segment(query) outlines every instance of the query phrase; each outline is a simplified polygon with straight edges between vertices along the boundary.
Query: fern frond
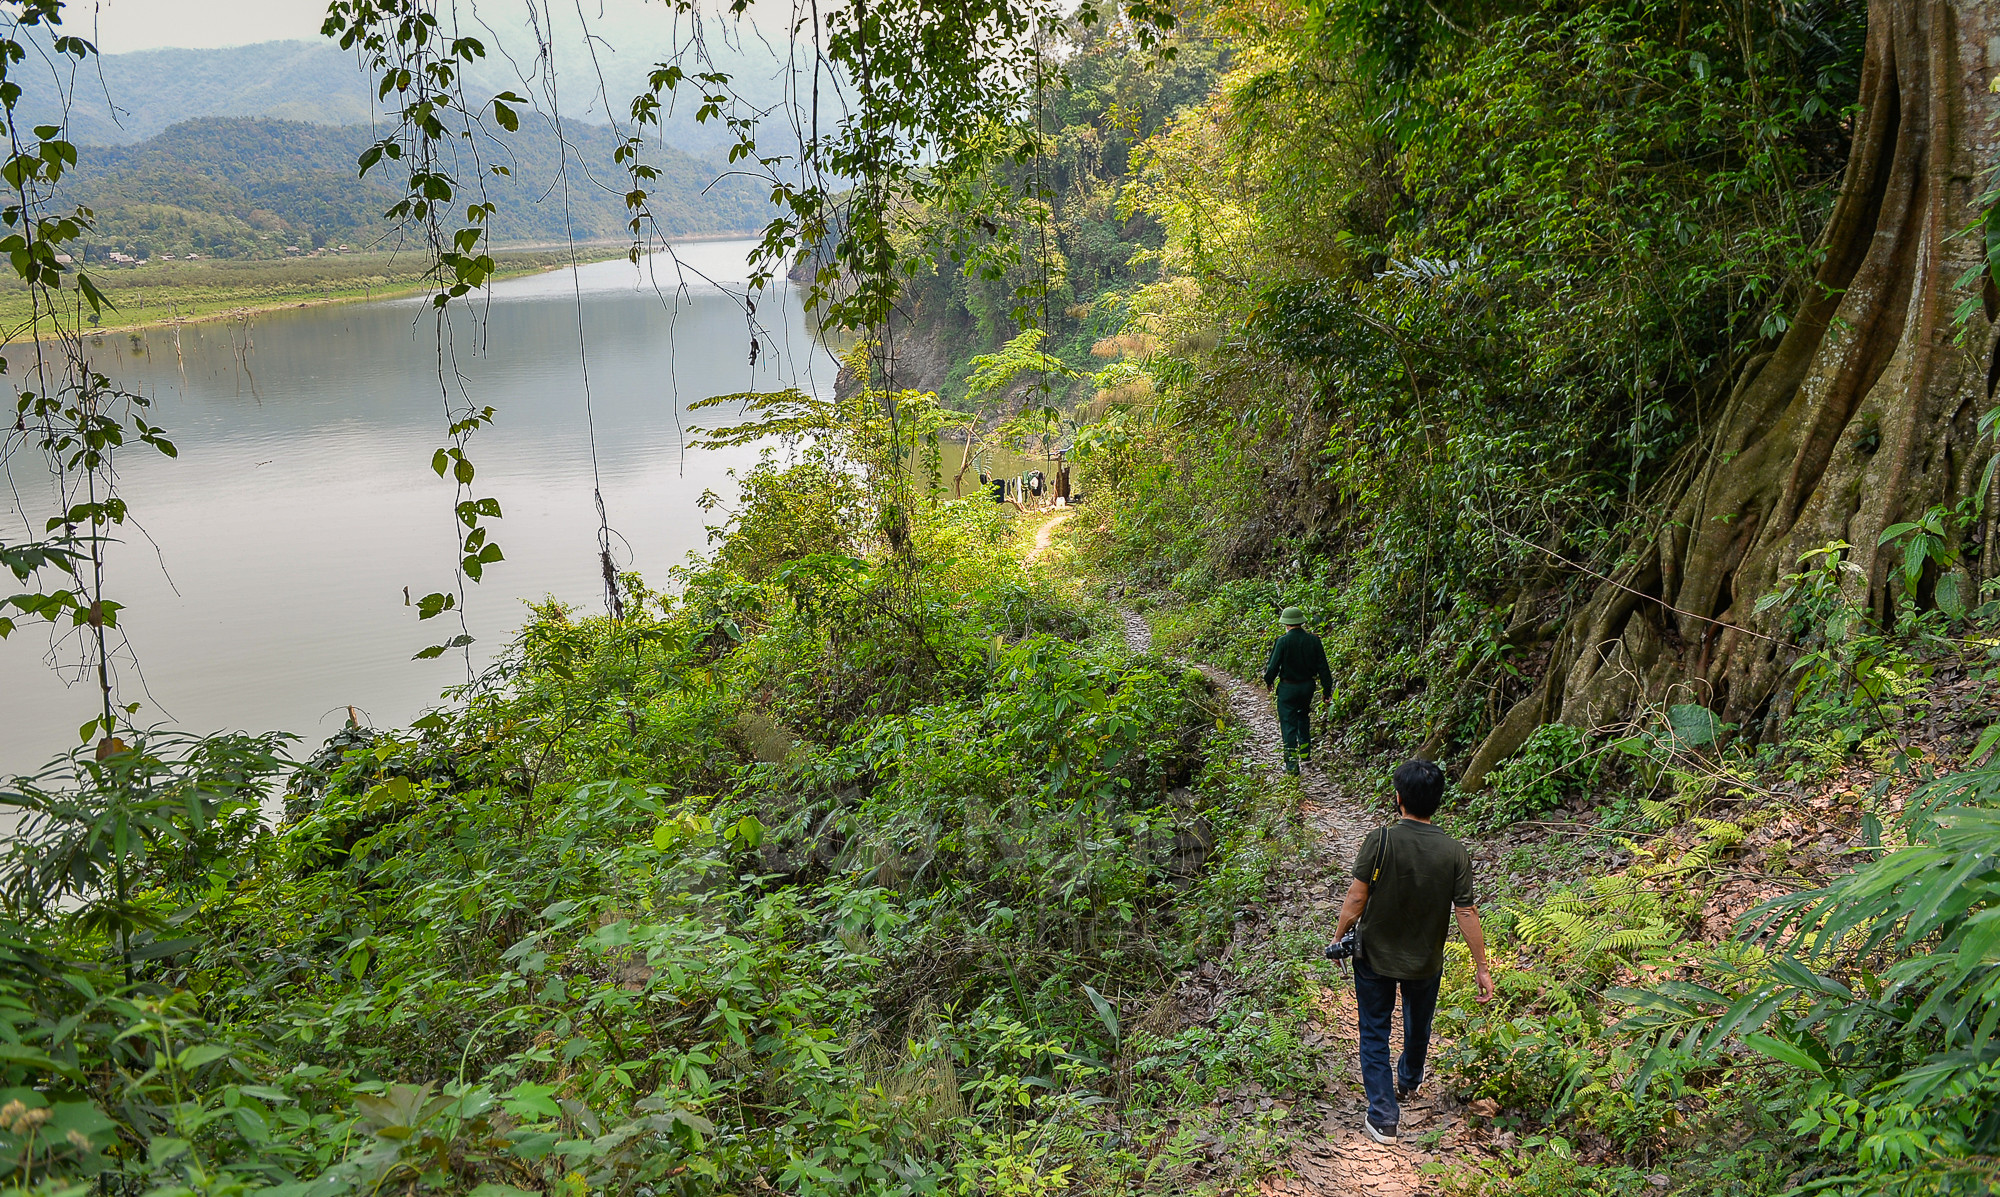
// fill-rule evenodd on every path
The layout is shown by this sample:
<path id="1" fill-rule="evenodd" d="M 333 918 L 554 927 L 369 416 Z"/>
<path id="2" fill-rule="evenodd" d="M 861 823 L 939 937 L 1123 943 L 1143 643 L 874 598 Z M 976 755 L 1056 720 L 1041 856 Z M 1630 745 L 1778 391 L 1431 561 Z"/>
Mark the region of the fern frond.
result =
<path id="1" fill-rule="evenodd" d="M 1670 801 L 1661 801 L 1648 798 L 1641 798 L 1638 804 L 1644 818 L 1650 823 L 1656 826 L 1668 826 L 1677 821 L 1678 805 Z"/>
<path id="2" fill-rule="evenodd" d="M 1558 1012 L 1571 1019 L 1582 1021 L 1584 1017 L 1582 1008 L 1566 985 L 1551 984 L 1543 992 L 1548 1005 Z"/>
<path id="3" fill-rule="evenodd" d="M 1594 949 L 1598 951 L 1628 953 L 1648 948 L 1664 947 L 1675 938 L 1674 932 L 1662 922 L 1617 930 L 1603 936 Z"/>

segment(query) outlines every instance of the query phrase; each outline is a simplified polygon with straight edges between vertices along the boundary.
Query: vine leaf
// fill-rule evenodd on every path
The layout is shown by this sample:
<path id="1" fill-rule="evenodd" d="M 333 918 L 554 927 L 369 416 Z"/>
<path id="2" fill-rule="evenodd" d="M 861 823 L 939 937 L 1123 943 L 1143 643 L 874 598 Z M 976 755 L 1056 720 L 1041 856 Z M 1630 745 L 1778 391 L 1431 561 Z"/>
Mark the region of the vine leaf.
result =
<path id="1" fill-rule="evenodd" d="M 475 642 L 475 638 L 468 634 L 463 633 L 442 644 L 434 645 L 424 648 L 413 655 L 412 660 L 423 660 L 437 658 L 447 651 L 468 646 Z"/>

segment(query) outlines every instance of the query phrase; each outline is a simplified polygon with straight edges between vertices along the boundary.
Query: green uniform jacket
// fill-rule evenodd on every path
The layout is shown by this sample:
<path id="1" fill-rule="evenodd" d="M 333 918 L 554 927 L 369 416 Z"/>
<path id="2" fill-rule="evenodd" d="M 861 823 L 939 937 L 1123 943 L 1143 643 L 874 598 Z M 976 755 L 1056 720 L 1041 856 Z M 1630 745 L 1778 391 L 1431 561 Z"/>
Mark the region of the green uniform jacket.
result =
<path id="1" fill-rule="evenodd" d="M 1320 638 L 1296 626 L 1278 638 L 1274 644 L 1263 678 L 1267 688 L 1277 682 L 1312 684 L 1316 681 L 1327 696 L 1332 697 L 1333 682 L 1329 665 Z"/>

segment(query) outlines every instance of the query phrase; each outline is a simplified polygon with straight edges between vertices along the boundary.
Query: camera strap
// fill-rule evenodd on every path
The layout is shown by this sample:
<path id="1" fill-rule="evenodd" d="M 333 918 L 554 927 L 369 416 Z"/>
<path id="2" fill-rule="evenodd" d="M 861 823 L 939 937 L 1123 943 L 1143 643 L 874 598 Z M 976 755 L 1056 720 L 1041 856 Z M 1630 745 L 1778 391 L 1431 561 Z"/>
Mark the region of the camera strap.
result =
<path id="1" fill-rule="evenodd" d="M 1353 932 L 1357 941 L 1357 959 L 1361 954 L 1361 941 L 1359 935 L 1359 928 L 1374 900 L 1376 887 L 1381 873 L 1389 835 L 1394 826 L 1382 828 L 1378 841 L 1375 862 L 1370 874 L 1369 884 L 1369 893 L 1360 916 L 1357 917 Z"/>
<path id="2" fill-rule="evenodd" d="M 1383 828 L 1378 843 L 1378 847 L 1375 864 L 1370 877 L 1370 899 L 1372 903 L 1374 889 L 1379 880 L 1382 867 L 1382 858 L 1386 851 L 1389 833 L 1393 830 L 1393 826 Z"/>

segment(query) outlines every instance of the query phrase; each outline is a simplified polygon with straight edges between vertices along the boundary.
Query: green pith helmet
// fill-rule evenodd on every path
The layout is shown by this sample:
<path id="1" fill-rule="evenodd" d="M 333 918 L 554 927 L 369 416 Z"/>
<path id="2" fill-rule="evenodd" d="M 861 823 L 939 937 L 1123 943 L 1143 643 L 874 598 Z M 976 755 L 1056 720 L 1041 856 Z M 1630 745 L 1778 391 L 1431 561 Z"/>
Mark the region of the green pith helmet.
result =
<path id="1" fill-rule="evenodd" d="M 1302 626 L 1306 621 L 1305 613 L 1298 607 L 1287 607 L 1281 612 L 1280 623 L 1286 626 Z"/>

